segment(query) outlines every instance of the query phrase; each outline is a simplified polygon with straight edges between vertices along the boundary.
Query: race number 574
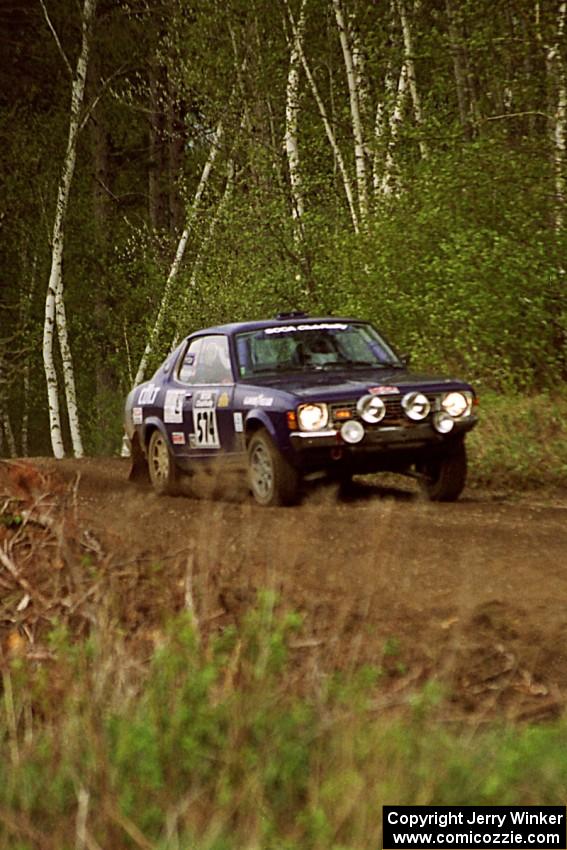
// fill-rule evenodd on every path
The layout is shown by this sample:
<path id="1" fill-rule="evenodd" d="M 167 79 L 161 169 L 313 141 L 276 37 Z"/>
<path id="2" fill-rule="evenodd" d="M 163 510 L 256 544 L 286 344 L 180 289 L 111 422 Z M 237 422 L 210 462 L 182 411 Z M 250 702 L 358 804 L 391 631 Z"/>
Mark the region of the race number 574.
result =
<path id="1" fill-rule="evenodd" d="M 196 446 L 208 448 L 220 448 L 217 424 L 215 409 L 202 409 L 194 411 L 194 419 L 195 441 Z"/>

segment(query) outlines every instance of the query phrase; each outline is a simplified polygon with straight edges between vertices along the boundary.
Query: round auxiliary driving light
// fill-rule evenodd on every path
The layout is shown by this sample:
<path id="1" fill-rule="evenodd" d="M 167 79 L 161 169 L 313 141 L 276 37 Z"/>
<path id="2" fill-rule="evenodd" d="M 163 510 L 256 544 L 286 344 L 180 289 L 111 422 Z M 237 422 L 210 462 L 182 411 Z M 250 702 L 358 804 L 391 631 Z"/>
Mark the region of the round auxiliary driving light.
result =
<path id="1" fill-rule="evenodd" d="M 378 396 L 369 394 L 360 398 L 357 404 L 357 412 L 364 421 L 371 424 L 375 424 L 381 421 L 385 417 L 386 409 L 383 399 Z"/>
<path id="2" fill-rule="evenodd" d="M 450 433 L 453 429 L 455 423 L 453 419 L 447 413 L 439 412 L 434 415 L 433 422 L 434 428 L 441 434 L 446 434 Z"/>
<path id="3" fill-rule="evenodd" d="M 351 419 L 343 424 L 340 430 L 341 437 L 346 443 L 353 444 L 360 442 L 363 438 L 365 433 L 364 428 L 360 422 Z"/>
<path id="4" fill-rule="evenodd" d="M 407 394 L 406 394 L 402 400 L 402 406 L 407 416 L 414 421 L 419 421 L 425 419 L 430 412 L 431 406 L 430 402 L 424 394 L 419 392 L 412 392 Z"/>

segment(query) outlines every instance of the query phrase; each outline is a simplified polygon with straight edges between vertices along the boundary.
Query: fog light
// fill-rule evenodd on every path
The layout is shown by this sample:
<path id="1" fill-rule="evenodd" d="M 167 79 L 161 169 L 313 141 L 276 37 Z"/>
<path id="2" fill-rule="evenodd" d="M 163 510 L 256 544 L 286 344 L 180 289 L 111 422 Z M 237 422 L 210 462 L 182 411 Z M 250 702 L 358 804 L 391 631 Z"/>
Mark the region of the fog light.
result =
<path id="1" fill-rule="evenodd" d="M 363 438 L 365 433 L 364 428 L 360 422 L 353 420 L 344 423 L 340 430 L 341 437 L 346 443 L 353 444 L 360 442 Z"/>
<path id="2" fill-rule="evenodd" d="M 371 424 L 379 423 L 384 417 L 386 413 L 386 409 L 383 399 L 376 395 L 368 394 L 359 399 L 357 406 L 357 411 L 363 420 Z"/>
<path id="3" fill-rule="evenodd" d="M 410 392 L 405 395 L 402 400 L 402 406 L 407 416 L 414 421 L 419 421 L 425 419 L 428 415 L 431 409 L 431 405 L 428 399 L 423 393 L 417 392 Z"/>
<path id="4" fill-rule="evenodd" d="M 433 420 L 433 424 L 435 428 L 438 432 L 442 434 L 447 434 L 453 430 L 455 422 L 448 414 L 441 412 L 434 414 Z"/>

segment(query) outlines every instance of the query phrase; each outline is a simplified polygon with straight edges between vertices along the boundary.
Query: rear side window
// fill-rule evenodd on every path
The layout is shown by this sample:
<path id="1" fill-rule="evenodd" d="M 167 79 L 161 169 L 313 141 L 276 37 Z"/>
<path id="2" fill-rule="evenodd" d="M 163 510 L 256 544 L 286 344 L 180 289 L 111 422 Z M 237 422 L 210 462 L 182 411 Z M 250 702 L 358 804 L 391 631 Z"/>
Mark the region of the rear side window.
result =
<path id="1" fill-rule="evenodd" d="M 200 357 L 200 351 L 202 347 L 203 338 L 198 338 L 190 343 L 183 356 L 181 362 L 178 372 L 178 376 L 179 380 L 185 383 L 194 383 L 197 371 L 197 367 Z"/>
<path id="2" fill-rule="evenodd" d="M 182 358 L 178 373 L 179 380 L 185 383 L 196 384 L 228 384 L 233 382 L 228 342 L 227 336 L 217 335 L 207 337 L 201 337 L 191 342 Z"/>

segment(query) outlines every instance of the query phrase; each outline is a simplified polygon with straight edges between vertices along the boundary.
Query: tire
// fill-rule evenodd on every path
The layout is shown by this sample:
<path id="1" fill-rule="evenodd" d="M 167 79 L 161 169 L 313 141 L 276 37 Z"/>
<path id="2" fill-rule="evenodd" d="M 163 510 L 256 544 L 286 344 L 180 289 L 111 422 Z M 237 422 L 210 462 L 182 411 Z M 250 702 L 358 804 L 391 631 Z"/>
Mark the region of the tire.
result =
<path id="1" fill-rule="evenodd" d="M 262 429 L 253 434 L 248 445 L 248 476 L 250 488 L 255 499 L 261 506 L 273 506 L 290 505 L 297 501 L 299 493 L 300 477 L 298 473 L 281 454 L 277 449 L 266 431 Z"/>
<path id="2" fill-rule="evenodd" d="M 178 476 L 174 461 L 170 453 L 167 440 L 159 430 L 154 430 L 151 435 L 149 444 L 147 461 L 150 480 L 155 491 L 160 495 L 177 495 L 179 491 L 178 486 Z"/>
<path id="3" fill-rule="evenodd" d="M 421 476 L 420 481 L 423 492 L 430 501 L 450 502 L 457 500 L 464 488 L 467 476 L 467 458 L 465 446 L 463 441 L 459 441 L 445 448 L 443 453 L 416 465 L 417 469 Z"/>

